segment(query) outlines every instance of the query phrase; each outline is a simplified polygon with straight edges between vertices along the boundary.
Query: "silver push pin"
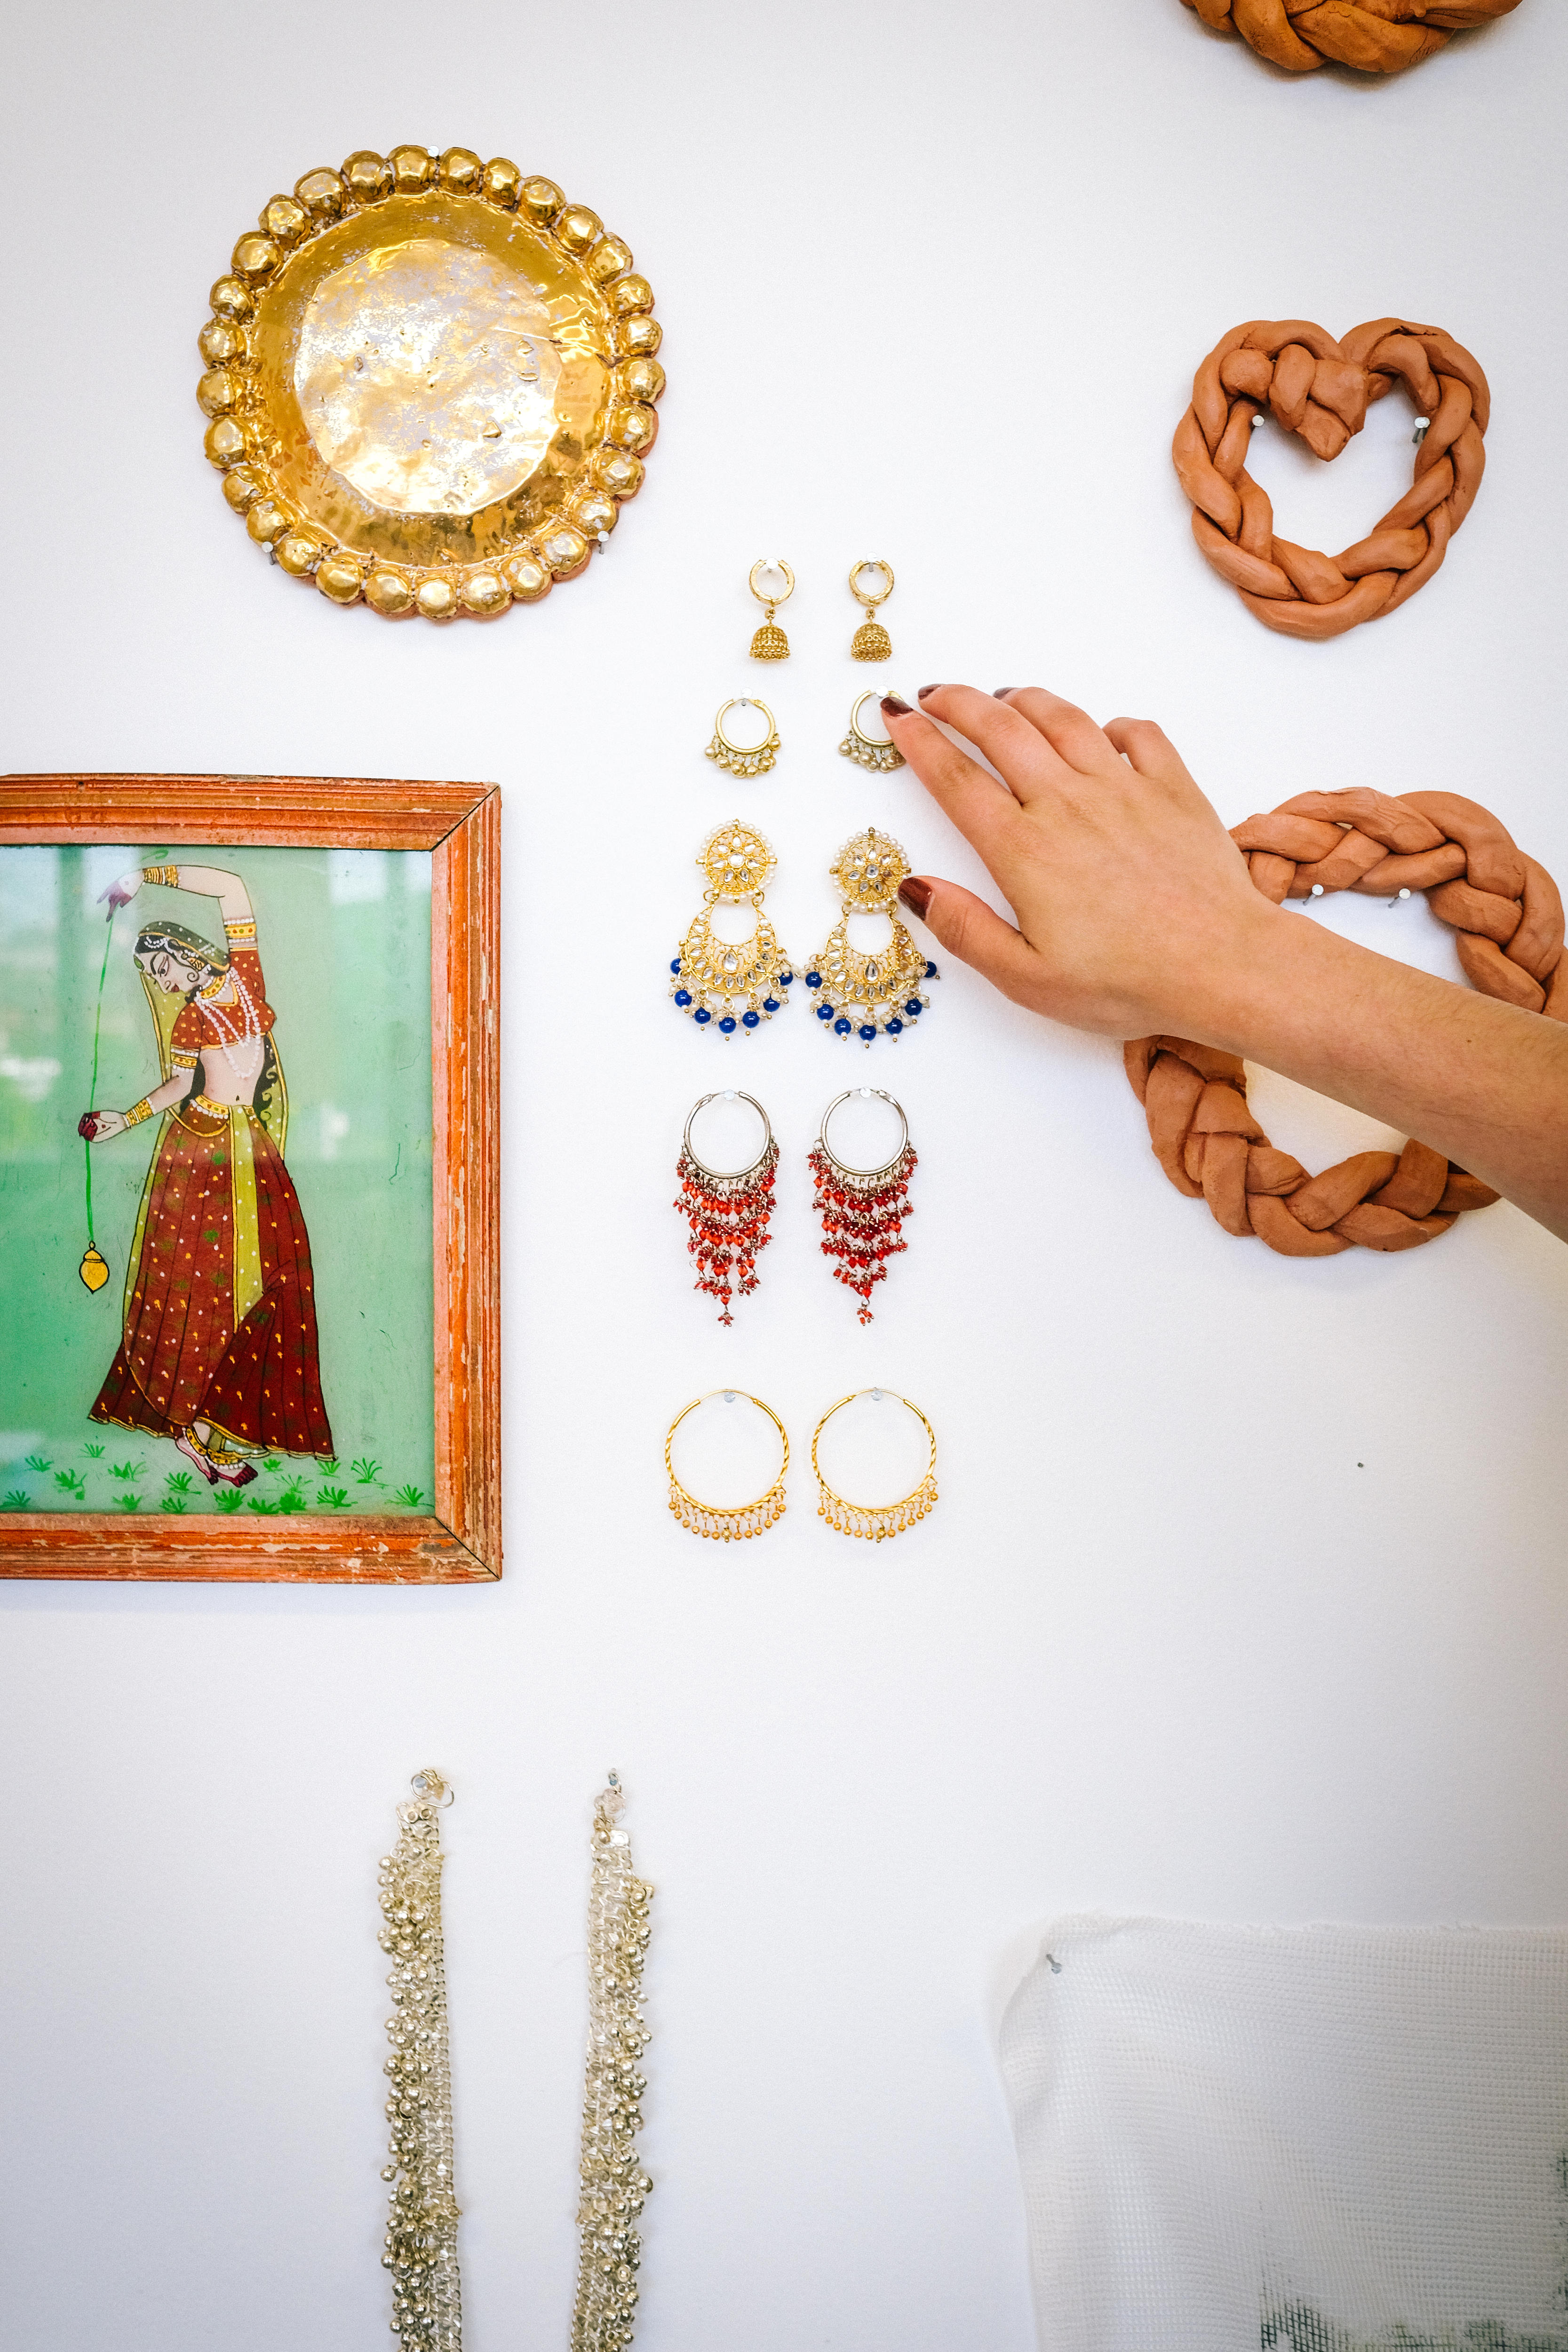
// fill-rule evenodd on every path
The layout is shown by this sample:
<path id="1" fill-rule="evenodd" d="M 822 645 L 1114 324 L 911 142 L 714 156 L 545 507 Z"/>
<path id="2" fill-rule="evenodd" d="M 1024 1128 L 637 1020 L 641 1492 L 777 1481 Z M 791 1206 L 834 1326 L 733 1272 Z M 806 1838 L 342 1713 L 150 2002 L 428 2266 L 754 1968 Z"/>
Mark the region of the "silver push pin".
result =
<path id="1" fill-rule="evenodd" d="M 1431 419 L 1422 415 L 1415 420 L 1412 439 L 1415 446 L 1419 446 L 1423 442 L 1429 429 Z"/>
<path id="2" fill-rule="evenodd" d="M 1324 895 L 1324 886 L 1318 884 L 1313 884 L 1310 889 L 1310 896 L 1314 898 Z"/>
<path id="3" fill-rule="evenodd" d="M 1389 899 L 1388 904 L 1390 910 L 1399 903 L 1409 899 L 1412 894 L 1408 887 L 1401 887 L 1397 893 Z"/>
<path id="4" fill-rule="evenodd" d="M 1250 422 L 1249 429 L 1255 431 L 1260 427 L 1265 422 L 1264 413 L 1260 411 L 1255 413 Z"/>

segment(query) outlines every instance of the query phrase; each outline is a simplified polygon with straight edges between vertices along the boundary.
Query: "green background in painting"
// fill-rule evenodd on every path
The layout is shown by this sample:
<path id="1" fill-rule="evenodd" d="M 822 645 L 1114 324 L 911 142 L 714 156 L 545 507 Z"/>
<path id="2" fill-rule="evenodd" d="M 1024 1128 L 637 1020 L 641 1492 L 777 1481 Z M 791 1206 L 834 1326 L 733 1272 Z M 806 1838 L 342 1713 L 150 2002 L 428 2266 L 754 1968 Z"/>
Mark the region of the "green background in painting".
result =
<path id="1" fill-rule="evenodd" d="M 286 1157 L 310 1234 L 318 1308 L 322 1387 L 342 1470 L 287 1459 L 247 1490 L 247 1500 L 306 1509 L 431 1507 L 434 1472 L 430 862 L 427 853 L 179 846 L 174 858 L 240 873 L 250 893 L 290 1107 Z M 170 1443 L 87 1419 L 118 1344 L 128 1251 L 158 1125 L 150 1121 L 91 1150 L 93 1226 L 111 1279 L 95 1297 L 78 1277 L 88 1234 L 79 1116 L 89 1106 L 126 1109 L 160 1080 L 151 1014 L 132 956 L 137 930 L 162 917 L 221 941 L 216 901 L 150 885 L 115 916 L 103 999 L 98 1085 L 90 1088 L 94 1021 L 106 930 L 99 893 L 122 871 L 164 859 L 160 845 L 0 846 L 0 1490 L 13 1507 L 109 1509 L 132 1493 L 153 1510 L 186 1464 Z M 187 1508 L 214 1507 L 204 1481 L 195 1479 Z M 125 1462 L 146 1464 L 140 1479 L 113 1478 Z M 28 1453 L 48 1458 L 48 1472 L 27 1470 Z M 85 1495 L 61 1485 L 69 1469 Z"/>

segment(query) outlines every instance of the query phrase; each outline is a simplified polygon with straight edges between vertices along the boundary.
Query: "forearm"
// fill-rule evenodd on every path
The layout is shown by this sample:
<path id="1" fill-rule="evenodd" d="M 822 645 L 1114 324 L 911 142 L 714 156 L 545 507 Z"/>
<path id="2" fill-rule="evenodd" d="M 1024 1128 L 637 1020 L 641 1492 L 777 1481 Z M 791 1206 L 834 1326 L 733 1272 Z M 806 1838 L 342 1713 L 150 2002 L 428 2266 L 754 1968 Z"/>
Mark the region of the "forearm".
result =
<path id="1" fill-rule="evenodd" d="M 1193 992 L 1193 1037 L 1247 1057 L 1420 1139 L 1502 1193 L 1563 1239 L 1568 1240 L 1568 1026 L 1399 964 L 1319 928 L 1309 919 L 1259 903 L 1244 948 L 1202 971 Z"/>
<path id="2" fill-rule="evenodd" d="M 238 876 L 227 871 L 190 864 L 182 863 L 163 871 L 172 871 L 177 878 L 174 886 L 183 890 L 218 898 L 226 923 L 253 919 L 251 903 L 244 882 Z"/>

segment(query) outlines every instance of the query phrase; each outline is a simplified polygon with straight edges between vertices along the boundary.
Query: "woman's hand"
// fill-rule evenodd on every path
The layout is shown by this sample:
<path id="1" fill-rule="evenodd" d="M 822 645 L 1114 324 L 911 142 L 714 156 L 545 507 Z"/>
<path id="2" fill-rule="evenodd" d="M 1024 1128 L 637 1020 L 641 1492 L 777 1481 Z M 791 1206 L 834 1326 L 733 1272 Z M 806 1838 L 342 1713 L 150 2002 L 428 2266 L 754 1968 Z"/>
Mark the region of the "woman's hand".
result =
<path id="1" fill-rule="evenodd" d="M 961 885 L 923 876 L 906 883 L 902 896 L 946 950 L 980 971 L 1015 1001 L 1063 1022 L 1124 1038 L 1157 1033 L 1200 1034 L 1236 991 L 1271 928 L 1290 921 L 1253 889 L 1246 861 L 1162 730 L 1151 722 L 1119 719 L 1102 729 L 1075 706 L 1042 689 L 1015 689 L 994 696 L 957 685 L 922 688 L 922 715 L 889 700 L 882 713 L 900 753 L 984 860 L 1016 916 L 1016 929 Z M 930 723 L 934 715 L 983 751 L 1002 782 Z"/>
<path id="2" fill-rule="evenodd" d="M 994 695 L 946 685 L 921 690 L 923 708 L 974 742 L 1003 782 L 895 698 L 881 704 L 890 734 L 913 771 L 980 855 L 1016 916 L 1016 927 L 960 885 L 927 877 L 908 878 L 900 894 L 947 949 L 1019 1003 L 1062 1021 L 1125 1039 L 1170 1034 L 1243 1055 L 1422 1139 L 1568 1240 L 1568 1025 L 1401 965 L 1274 906 L 1254 890 L 1245 860 L 1162 731 L 1150 722 L 1119 719 L 1101 730 L 1071 704 L 1037 688 Z"/>
<path id="3" fill-rule="evenodd" d="M 79 1122 L 79 1133 L 89 1143 L 109 1139 L 125 1130 L 129 1122 L 123 1113 L 111 1109 L 86 1111 Z"/>
<path id="4" fill-rule="evenodd" d="M 142 875 L 139 869 L 132 869 L 121 877 L 100 894 L 99 904 L 108 900 L 110 920 L 115 911 L 131 901 L 142 886 Z"/>

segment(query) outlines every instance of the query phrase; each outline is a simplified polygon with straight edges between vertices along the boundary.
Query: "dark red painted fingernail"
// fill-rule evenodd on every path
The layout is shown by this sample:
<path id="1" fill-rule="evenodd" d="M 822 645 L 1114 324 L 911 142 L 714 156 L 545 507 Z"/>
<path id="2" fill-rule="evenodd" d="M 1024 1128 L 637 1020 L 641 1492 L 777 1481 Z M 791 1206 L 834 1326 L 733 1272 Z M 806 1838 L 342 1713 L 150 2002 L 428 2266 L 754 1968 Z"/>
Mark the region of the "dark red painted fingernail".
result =
<path id="1" fill-rule="evenodd" d="M 994 698 L 1005 698 L 1013 689 L 1009 687 L 993 690 Z"/>
<path id="2" fill-rule="evenodd" d="M 921 686 L 918 690 L 918 698 L 922 700 L 931 694 L 940 689 L 941 682 Z"/>
<path id="3" fill-rule="evenodd" d="M 881 698 L 880 707 L 883 712 L 899 716 L 910 714 L 912 708 L 897 694 L 888 694 Z"/>
<path id="4" fill-rule="evenodd" d="M 921 877 L 909 877 L 900 884 L 898 896 L 921 919 L 925 918 L 933 894 L 931 885 Z"/>

